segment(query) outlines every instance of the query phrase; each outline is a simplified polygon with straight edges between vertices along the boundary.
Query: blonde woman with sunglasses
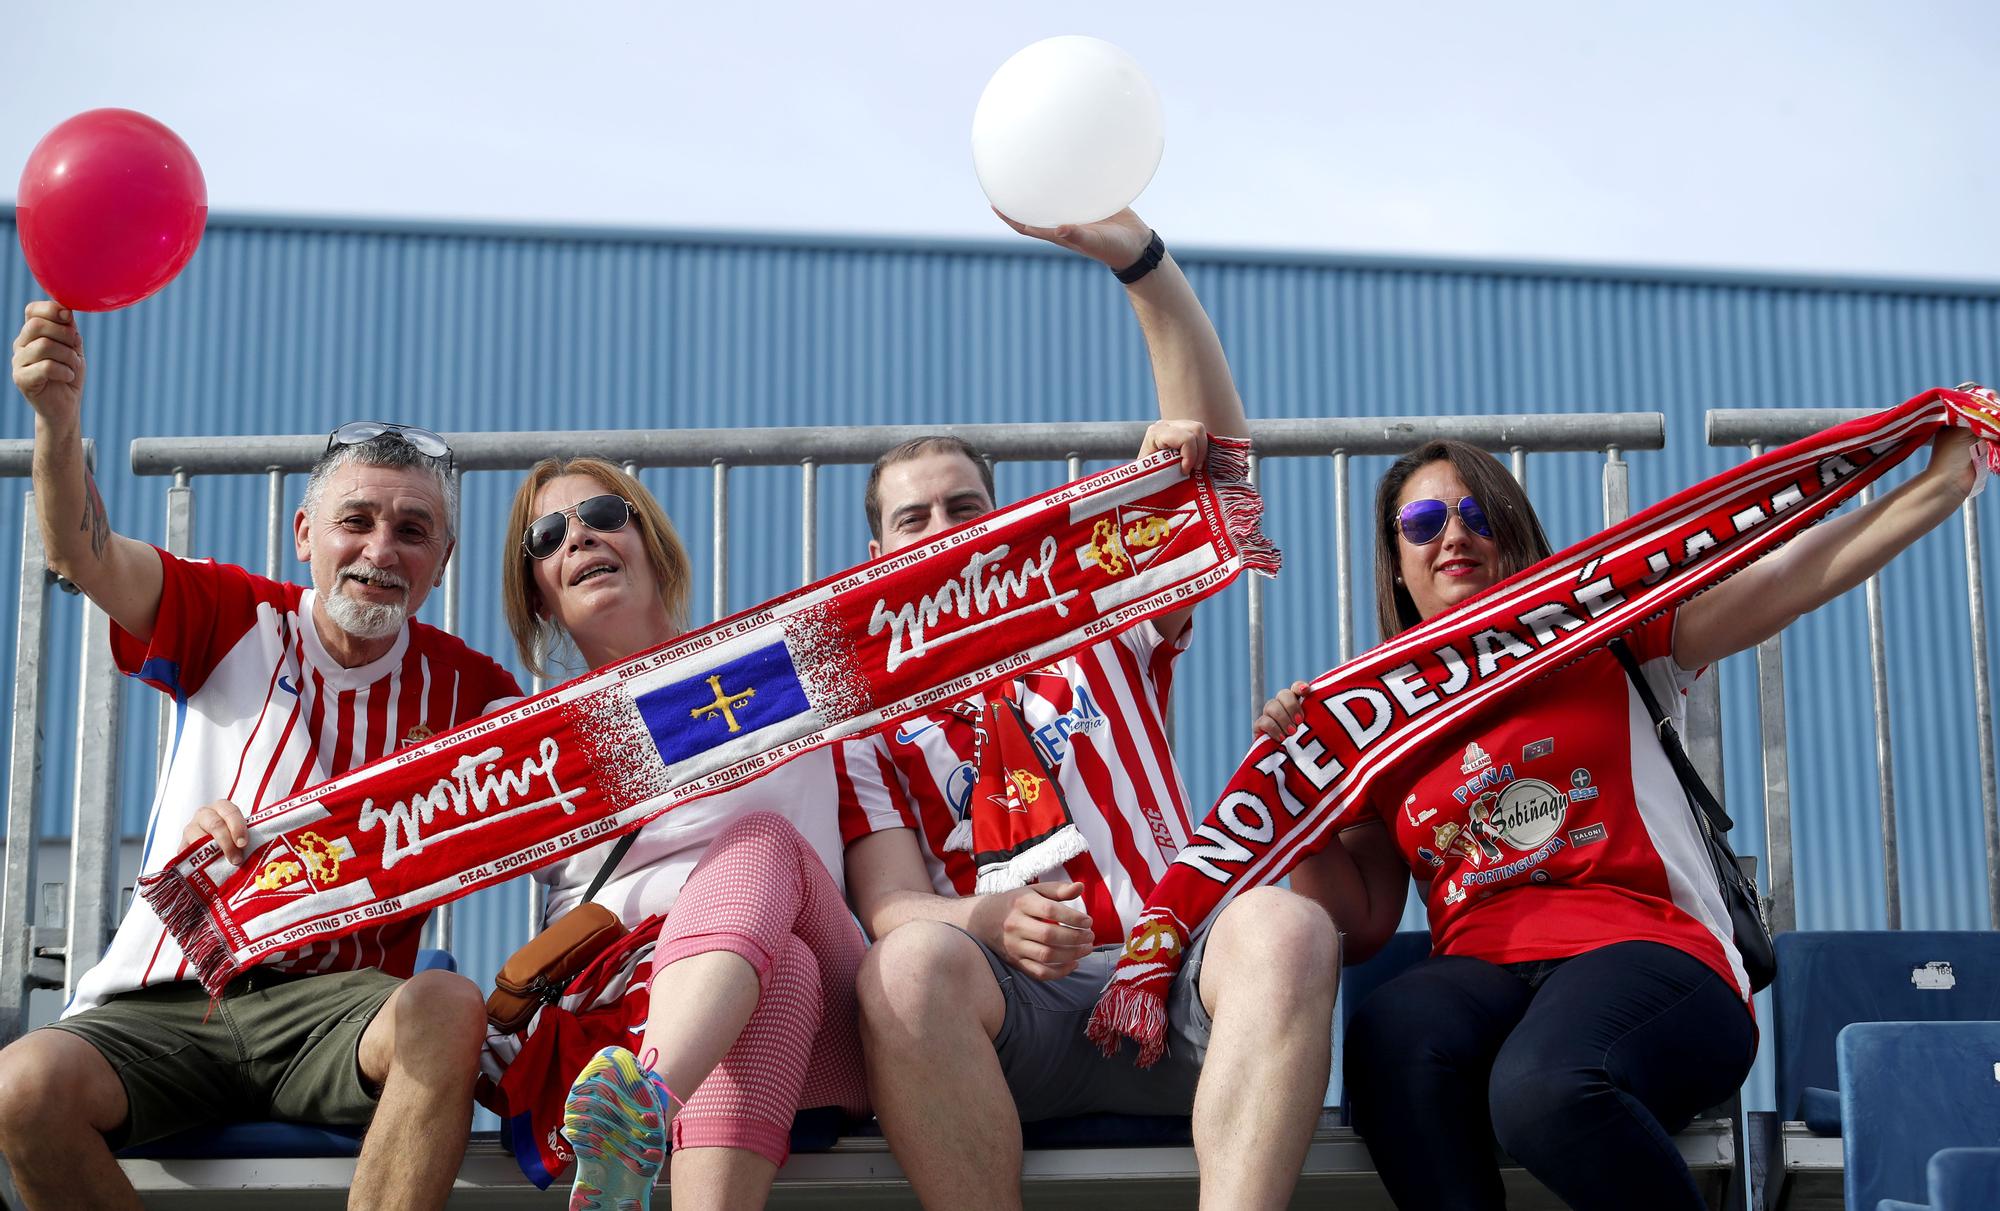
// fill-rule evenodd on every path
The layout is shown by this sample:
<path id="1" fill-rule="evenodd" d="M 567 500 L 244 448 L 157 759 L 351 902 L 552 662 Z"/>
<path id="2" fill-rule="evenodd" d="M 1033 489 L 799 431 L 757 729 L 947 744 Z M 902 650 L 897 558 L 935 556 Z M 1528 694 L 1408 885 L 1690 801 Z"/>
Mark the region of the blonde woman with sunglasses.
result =
<path id="1" fill-rule="evenodd" d="M 865 944 L 843 901 L 840 833 L 831 750 L 823 748 L 740 788 L 690 803 L 643 826 L 622 855 L 614 841 L 540 870 L 551 922 L 577 907 L 600 872 L 612 867 L 594 898 L 632 932 L 569 983 L 559 1004 L 543 1009 L 518 1035 L 489 1034 L 482 1096 L 510 1125 L 517 1156 L 530 1177 L 545 1184 L 575 1157 L 572 1209 L 645 1208 L 655 1176 L 669 1165 L 676 1208 L 762 1206 L 800 1109 L 826 1108 L 827 1116 L 867 1113 L 852 980 Z M 692 571 L 685 550 L 661 506 L 635 478 L 608 461 L 546 458 L 531 469 L 512 502 L 504 577 L 505 613 L 524 663 L 545 677 L 557 652 L 592 670 L 672 640 L 684 630 Z"/>

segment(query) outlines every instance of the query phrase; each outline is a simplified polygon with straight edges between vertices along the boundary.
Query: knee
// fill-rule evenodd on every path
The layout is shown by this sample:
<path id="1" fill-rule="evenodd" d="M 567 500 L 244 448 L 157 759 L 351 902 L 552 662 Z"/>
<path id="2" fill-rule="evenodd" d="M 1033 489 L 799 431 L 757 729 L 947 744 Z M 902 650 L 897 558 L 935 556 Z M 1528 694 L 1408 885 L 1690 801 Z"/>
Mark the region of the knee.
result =
<path id="1" fill-rule="evenodd" d="M 822 1000 L 822 985 L 818 961 L 811 947 L 796 935 L 786 935 L 781 941 L 761 984 L 761 999 L 768 1000 L 779 997 L 813 1006 L 816 1010 Z"/>
<path id="2" fill-rule="evenodd" d="M 418 973 L 405 982 L 395 996 L 394 1048 L 406 1060 L 421 1055 L 432 1058 L 459 1057 L 475 1059 L 484 1039 L 486 1023 L 484 1001 L 477 986 L 468 979 L 451 971 L 433 970 Z"/>
<path id="3" fill-rule="evenodd" d="M 1263 886 L 1240 895 L 1220 914 L 1203 955 L 1204 982 L 1211 971 L 1221 978 L 1214 986 L 1286 1011 L 1323 1004 L 1330 1010 L 1339 974 L 1339 938 L 1330 917 L 1317 903 L 1281 888 Z"/>
<path id="4" fill-rule="evenodd" d="M 762 852 L 793 854 L 802 850 L 810 852 L 810 847 L 796 827 L 783 816 L 771 811 L 752 811 L 737 817 L 718 836 L 712 849 L 735 849 L 739 847 L 750 847 Z"/>
<path id="5" fill-rule="evenodd" d="M 856 985 L 864 1030 L 878 1030 L 892 1023 L 926 1023 L 945 1015 L 968 1012 L 979 981 L 992 984 L 991 970 L 977 944 L 965 933 L 939 922 L 921 920 L 904 923 L 869 949 L 861 964 Z"/>
<path id="6" fill-rule="evenodd" d="M 82 1114 L 86 1099 L 77 1095 L 88 1086 L 90 1075 L 65 1043 L 90 1046 L 73 1036 L 47 1031 L 31 1032 L 0 1052 L 0 1149 L 11 1151 L 19 1143 L 32 1140 L 48 1127 Z"/>

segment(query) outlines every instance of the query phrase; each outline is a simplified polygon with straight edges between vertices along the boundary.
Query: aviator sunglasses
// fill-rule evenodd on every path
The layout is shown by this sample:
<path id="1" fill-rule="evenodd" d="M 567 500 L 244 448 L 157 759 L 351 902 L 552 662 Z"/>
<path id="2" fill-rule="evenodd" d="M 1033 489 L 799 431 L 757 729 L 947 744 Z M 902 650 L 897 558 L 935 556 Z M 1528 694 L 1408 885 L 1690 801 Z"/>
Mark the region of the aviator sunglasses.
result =
<path id="1" fill-rule="evenodd" d="M 448 468 L 452 462 L 452 453 L 448 444 L 439 434 L 425 428 L 397 423 L 380 421 L 353 421 L 342 424 L 330 432 L 326 448 L 329 452 L 338 446 L 359 445 L 384 435 L 394 435 L 427 457 L 443 460 Z"/>
<path id="2" fill-rule="evenodd" d="M 535 560 L 547 559 L 561 548 L 568 532 L 568 516 L 573 513 L 582 524 L 595 531 L 609 533 L 623 529 L 636 510 L 631 502 L 613 493 L 607 493 L 585 499 L 567 509 L 552 512 L 536 519 L 526 529 L 523 542 L 524 549 Z"/>
<path id="3" fill-rule="evenodd" d="M 1406 540 L 1415 546 L 1424 546 L 1437 540 L 1448 525 L 1450 516 L 1455 513 L 1472 533 L 1485 538 L 1493 537 L 1489 520 L 1476 499 L 1466 495 L 1455 504 L 1434 498 L 1414 500 L 1402 506 L 1396 514 L 1396 527 Z"/>

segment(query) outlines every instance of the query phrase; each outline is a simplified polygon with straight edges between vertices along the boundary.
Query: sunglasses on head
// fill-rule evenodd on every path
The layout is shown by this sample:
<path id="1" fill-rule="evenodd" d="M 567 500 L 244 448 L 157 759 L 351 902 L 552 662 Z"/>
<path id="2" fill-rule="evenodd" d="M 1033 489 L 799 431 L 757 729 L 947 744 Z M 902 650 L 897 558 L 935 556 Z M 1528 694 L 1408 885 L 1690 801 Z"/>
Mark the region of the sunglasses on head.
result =
<path id="1" fill-rule="evenodd" d="M 452 452 L 445 440 L 436 432 L 420 427 L 391 422 L 375 421 L 352 421 L 339 426 L 330 432 L 326 449 L 330 451 L 339 446 L 364 444 L 384 435 L 392 435 L 407 443 L 421 454 L 431 458 L 443 460 L 448 468 L 452 462 Z"/>
<path id="2" fill-rule="evenodd" d="M 555 511 L 538 518 L 526 528 L 523 543 L 524 549 L 533 559 L 542 560 L 554 555 L 561 547 L 568 533 L 569 517 L 572 513 L 582 524 L 595 531 L 609 533 L 623 529 L 636 511 L 631 502 L 613 493 L 607 493 L 588 498 L 564 510 Z"/>
<path id="3" fill-rule="evenodd" d="M 1489 519 L 1475 498 L 1466 496 L 1454 503 L 1438 499 L 1421 499 L 1408 502 L 1396 512 L 1396 528 L 1408 542 L 1420 547 L 1436 541 L 1447 527 L 1451 515 L 1456 514 L 1471 532 L 1481 537 L 1493 537 Z"/>

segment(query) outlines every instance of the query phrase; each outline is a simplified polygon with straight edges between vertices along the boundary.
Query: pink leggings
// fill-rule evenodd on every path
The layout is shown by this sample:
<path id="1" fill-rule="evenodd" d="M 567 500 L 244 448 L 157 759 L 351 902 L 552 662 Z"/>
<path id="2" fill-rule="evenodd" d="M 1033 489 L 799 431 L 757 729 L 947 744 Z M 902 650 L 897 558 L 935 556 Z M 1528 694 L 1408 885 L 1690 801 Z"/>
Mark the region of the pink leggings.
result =
<path id="1" fill-rule="evenodd" d="M 801 1108 L 837 1106 L 859 1116 L 868 1110 L 854 978 L 865 947 L 862 935 L 821 859 L 794 826 L 774 812 L 744 814 L 724 830 L 697 865 L 666 917 L 653 957 L 654 979 L 670 978 L 665 969 L 678 960 L 721 950 L 741 956 L 755 969 L 761 986 L 760 999 L 740 1036 L 694 1093 L 675 1088 L 688 1102 L 673 1121 L 673 1147 L 725 1147 L 747 1149 L 780 1165 L 787 1159 L 794 1113 Z"/>

